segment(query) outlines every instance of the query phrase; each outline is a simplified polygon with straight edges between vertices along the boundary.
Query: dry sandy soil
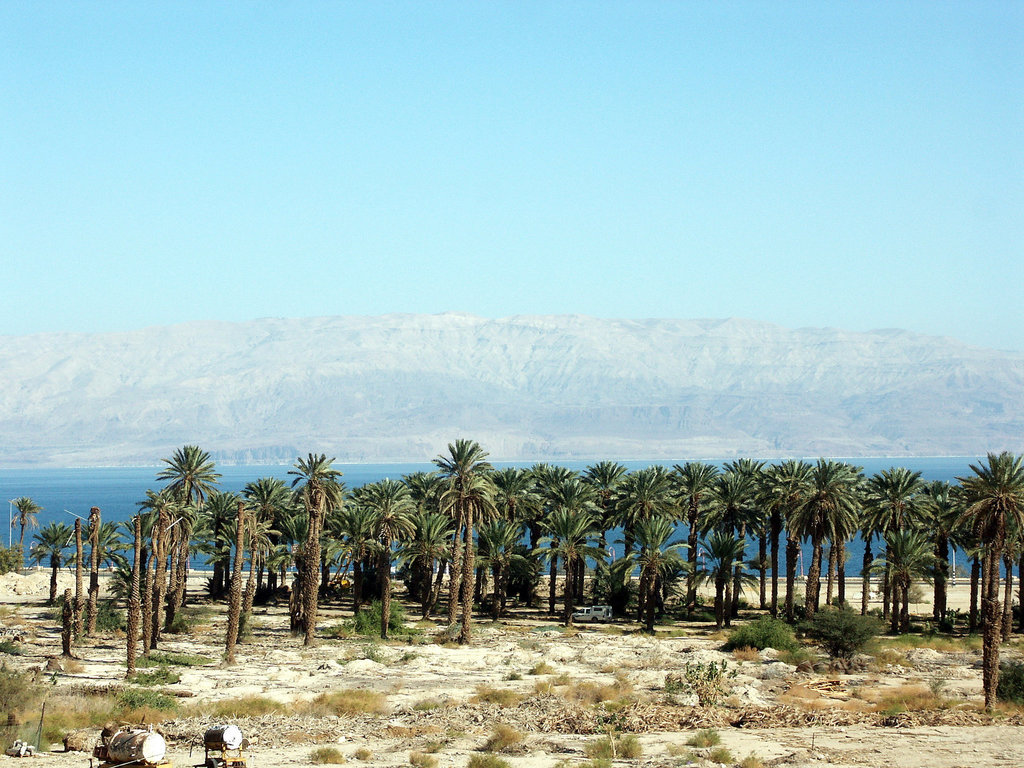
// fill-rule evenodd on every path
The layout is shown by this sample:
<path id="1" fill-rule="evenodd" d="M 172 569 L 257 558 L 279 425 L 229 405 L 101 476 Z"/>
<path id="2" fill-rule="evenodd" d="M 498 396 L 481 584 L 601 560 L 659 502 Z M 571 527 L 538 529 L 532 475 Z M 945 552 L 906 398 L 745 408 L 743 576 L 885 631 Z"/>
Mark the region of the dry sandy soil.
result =
<path id="1" fill-rule="evenodd" d="M 166 635 L 161 650 L 206 655 L 210 665 L 179 668 L 181 681 L 165 687 L 196 711 L 220 701 L 260 695 L 291 705 L 334 690 L 367 689 L 383 694 L 382 713 L 307 717 L 288 709 L 282 714 L 236 720 L 251 741 L 250 765 L 260 768 L 309 764 L 313 748 L 334 745 L 351 765 L 381 768 L 408 766 L 411 751 L 430 751 L 439 768 L 464 768 L 500 723 L 514 727 L 524 739 L 501 756 L 514 768 L 590 768 L 586 750 L 610 727 L 636 735 L 643 755 L 614 761 L 615 767 L 709 765 L 709 750 L 685 746 L 700 727 L 715 727 L 735 763 L 753 754 L 766 766 L 889 766 L 930 768 L 1024 766 L 1024 715 L 1004 713 L 995 723 L 980 712 L 980 652 L 911 649 L 887 658 L 900 664 L 873 663 L 847 674 L 797 670 L 769 650 L 744 661 L 720 650 L 723 639 L 701 624 L 664 628 L 656 638 L 634 633 L 635 625 L 587 626 L 568 634 L 543 617 L 523 615 L 501 623 L 478 622 L 471 647 L 445 644 L 441 623 L 421 627 L 414 639 L 382 644 L 366 639 L 325 639 L 309 650 L 287 632 L 286 607 L 257 608 L 252 639 L 239 646 L 236 665 L 222 665 L 224 622 L 219 609 L 190 635 Z M 124 685 L 124 638 L 110 635 L 87 641 L 76 649 L 80 662 L 63 671 L 52 668 L 60 645 L 58 628 L 44 615 L 48 573 L 0 576 L 1 624 L 25 633 L 23 654 L 8 659 L 13 666 L 48 669 L 43 674 L 56 693 Z M 679 674 L 688 662 L 726 661 L 737 674 L 722 706 L 702 710 L 686 693 L 666 694 L 665 676 Z M 203 762 L 193 743 L 214 720 L 193 715 L 161 724 L 175 768 Z M 912 685 L 926 694 L 933 687 L 949 702 L 944 709 L 888 715 L 876 711 L 885 694 Z M 31 764 L 85 768 L 89 755 L 79 752 L 64 753 L 56 751 L 31 758 Z M 340 623 L 348 613 L 329 606 L 321 613 L 321 628 Z M 592 704 L 595 693 L 618 701 L 609 706 Z M 502 703 L 487 690 L 512 691 Z"/>

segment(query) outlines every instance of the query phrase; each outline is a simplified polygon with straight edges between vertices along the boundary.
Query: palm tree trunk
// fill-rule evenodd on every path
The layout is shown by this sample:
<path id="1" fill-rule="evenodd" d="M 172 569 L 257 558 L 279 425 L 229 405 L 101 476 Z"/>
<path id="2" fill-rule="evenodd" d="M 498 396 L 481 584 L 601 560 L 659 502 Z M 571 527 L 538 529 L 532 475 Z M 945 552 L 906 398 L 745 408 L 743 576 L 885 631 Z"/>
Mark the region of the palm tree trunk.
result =
<path id="1" fill-rule="evenodd" d="M 378 577 L 380 582 L 381 596 L 381 638 L 386 640 L 388 636 L 389 623 L 390 619 L 391 597 L 390 550 L 390 541 L 386 540 L 381 542 L 383 547 L 378 559 Z"/>
<path id="2" fill-rule="evenodd" d="M 979 584 L 981 573 L 981 565 L 978 557 L 976 555 L 972 560 L 970 588 L 969 629 L 969 633 L 973 633 L 977 630 L 979 622 Z"/>
<path id="3" fill-rule="evenodd" d="M 319 591 L 319 568 L 321 557 L 320 537 L 323 512 L 321 499 L 315 498 L 309 508 L 309 528 L 307 536 L 303 563 L 305 572 L 302 579 L 304 636 L 303 644 L 308 647 L 315 644 L 315 638 Z"/>
<path id="4" fill-rule="evenodd" d="M 161 635 L 161 617 L 166 591 L 167 551 L 168 547 L 167 516 L 162 510 L 158 515 L 157 523 L 153 538 L 155 570 L 151 588 L 152 592 L 151 617 L 150 649 L 156 649 Z"/>
<path id="5" fill-rule="evenodd" d="M 833 605 L 834 588 L 838 569 L 838 554 L 836 541 L 834 539 L 830 542 L 829 551 L 827 578 L 826 601 L 826 605 Z"/>
<path id="6" fill-rule="evenodd" d="M 895 635 L 899 634 L 900 628 L 900 613 L 899 609 L 902 584 L 900 579 L 893 576 L 891 585 L 893 606 L 890 618 L 890 632 Z"/>
<path id="7" fill-rule="evenodd" d="M 449 562 L 449 599 L 447 609 L 448 626 L 452 626 L 456 623 L 459 613 L 459 598 L 461 590 L 462 560 L 464 543 L 460 543 L 465 539 L 461 516 L 457 523 L 453 537 L 451 558 Z"/>
<path id="8" fill-rule="evenodd" d="M 728 571 L 722 566 L 716 576 L 715 583 L 715 598 L 714 607 L 716 624 L 716 628 L 722 629 L 725 618 L 725 591 L 728 580 Z"/>
<path id="9" fill-rule="evenodd" d="M 71 589 L 66 589 L 64 595 L 64 604 L 62 607 L 62 655 L 66 658 L 73 658 L 72 649 L 72 644 L 74 617 L 74 611 L 72 605 Z"/>
<path id="10" fill-rule="evenodd" d="M 1012 553 L 1006 553 L 1003 558 L 1003 563 L 1006 574 L 1004 588 L 1002 623 L 1002 639 L 1004 642 L 1009 640 L 1012 632 L 1012 605 L 1013 583 L 1013 564 Z"/>
<path id="11" fill-rule="evenodd" d="M 733 599 L 733 581 L 727 577 L 725 586 L 724 603 L 724 619 L 725 627 L 731 627 Z"/>
<path id="12" fill-rule="evenodd" d="M 84 630 L 84 609 L 83 576 L 84 565 L 83 552 L 82 523 L 81 519 L 76 517 L 75 524 L 75 535 L 76 551 L 75 558 L 76 588 L 74 602 L 74 617 L 76 636 L 81 637 Z"/>
<path id="13" fill-rule="evenodd" d="M 1018 603 L 1020 607 L 1019 616 L 1019 631 L 1024 634 L 1024 551 L 1022 551 L 1018 564 Z"/>
<path id="14" fill-rule="evenodd" d="M 869 606 L 871 583 L 871 568 L 873 560 L 871 545 L 871 536 L 867 534 L 864 538 L 865 548 L 862 563 L 862 570 L 861 574 L 862 578 L 861 615 L 866 615 L 868 611 Z"/>
<path id="15" fill-rule="evenodd" d="M 936 549 L 937 567 L 935 571 L 933 597 L 933 621 L 937 624 L 945 620 L 947 608 L 947 582 L 949 571 L 949 542 L 947 536 L 940 534 L 936 538 Z"/>
<path id="16" fill-rule="evenodd" d="M 655 598 L 656 579 L 648 575 L 649 591 L 646 603 L 645 629 L 650 634 L 654 634 L 657 609 L 657 601 Z"/>
<path id="17" fill-rule="evenodd" d="M 777 510 L 772 512 L 770 522 L 770 566 L 772 575 L 771 582 L 771 591 L 770 614 L 773 618 L 777 618 L 778 614 L 779 580 L 779 561 L 780 539 L 782 528 L 782 519 L 781 512 Z"/>
<path id="18" fill-rule="evenodd" d="M 768 539 L 767 531 L 763 531 L 759 536 L 759 556 L 758 560 L 759 564 L 758 568 L 759 572 L 759 606 L 760 610 L 764 610 L 768 607 L 767 597 Z"/>
<path id="19" fill-rule="evenodd" d="M 237 516 L 234 558 L 231 577 L 228 619 L 226 638 L 226 662 L 229 666 L 235 663 L 235 647 L 237 643 L 239 630 L 242 594 L 242 579 L 244 560 L 245 508 L 244 502 L 239 501 L 237 507 Z"/>
<path id="20" fill-rule="evenodd" d="M 473 604 L 475 567 L 475 558 L 473 534 L 474 518 L 472 505 L 469 505 L 465 513 L 465 548 L 463 560 L 462 589 L 462 616 L 459 644 L 470 644 L 472 629 L 471 625 Z"/>
<path id="21" fill-rule="evenodd" d="M 563 622 L 566 627 L 571 627 L 573 622 L 572 614 L 574 610 L 575 580 L 575 560 L 569 559 L 564 562 L 565 576 L 564 617 Z"/>
<path id="22" fill-rule="evenodd" d="M 20 528 L 19 551 L 21 554 L 21 569 L 26 568 L 26 563 L 24 547 L 24 537 L 26 522 L 25 516 L 22 515 L 20 523 Z"/>
<path id="23" fill-rule="evenodd" d="M 144 656 L 149 656 L 152 643 L 153 617 L 153 595 L 152 588 L 154 580 L 151 569 L 154 567 L 155 553 L 150 551 L 144 566 L 146 575 L 145 582 L 140 588 L 142 593 L 141 617 L 142 652 Z"/>
<path id="24" fill-rule="evenodd" d="M 424 603 L 422 617 L 424 620 L 429 618 L 435 606 L 441 590 L 446 564 L 442 562 L 438 564 L 438 569 L 433 588 L 429 591 L 428 600 Z"/>
<path id="25" fill-rule="evenodd" d="M 910 631 L 909 597 L 911 583 L 909 577 L 905 577 L 901 586 L 901 601 L 900 624 L 901 632 L 906 633 Z"/>
<path id="26" fill-rule="evenodd" d="M 687 577 L 687 591 L 686 606 L 688 611 L 695 612 L 697 603 L 697 581 L 698 573 L 697 569 L 698 555 L 698 528 L 697 524 L 699 511 L 699 503 L 691 499 L 688 511 L 688 534 L 687 538 L 689 570 Z"/>
<path id="27" fill-rule="evenodd" d="M 810 566 L 807 574 L 805 600 L 805 618 L 810 619 L 818 611 L 820 595 L 820 575 L 823 552 L 823 540 L 816 537 L 812 541 L 812 557 Z"/>
<path id="28" fill-rule="evenodd" d="M 99 536 L 101 521 L 99 507 L 91 507 L 89 520 L 90 524 L 89 532 L 90 548 L 90 575 L 88 595 L 87 633 L 90 637 L 95 634 L 98 609 L 99 585 Z"/>
<path id="29" fill-rule="evenodd" d="M 785 606 L 785 613 L 787 621 L 792 622 L 795 618 L 795 593 L 796 589 L 795 582 L 796 578 L 797 560 L 799 556 L 799 542 L 797 538 L 791 535 L 787 536 L 786 555 L 786 583 Z"/>
<path id="30" fill-rule="evenodd" d="M 845 571 L 847 556 L 846 542 L 845 539 L 839 542 L 838 547 L 837 574 L 837 605 L 843 608 L 846 604 L 846 576 Z"/>
<path id="31" fill-rule="evenodd" d="M 136 671 L 136 654 L 139 636 L 141 606 L 140 601 L 140 576 L 142 545 L 141 515 L 137 514 L 134 518 L 133 525 L 133 560 L 130 590 L 127 609 L 126 634 L 126 676 L 130 676 Z"/>
<path id="32" fill-rule="evenodd" d="M 999 672 L 999 645 L 1002 633 L 1001 608 L 999 598 L 999 564 L 1001 555 L 996 541 L 992 542 L 985 553 L 983 566 L 984 584 L 984 594 L 982 600 L 983 656 L 983 686 L 986 709 L 990 710 L 995 706 Z"/>
<path id="33" fill-rule="evenodd" d="M 883 621 L 887 621 L 890 615 L 891 583 L 890 575 L 891 571 L 889 564 L 891 560 L 891 555 L 890 548 L 887 543 L 885 554 L 885 563 L 882 575 L 883 616 L 882 617 Z"/>
<path id="34" fill-rule="evenodd" d="M 60 552 L 58 549 L 51 557 L 51 571 L 48 600 L 46 604 L 51 606 L 55 604 L 57 593 L 58 572 L 60 567 Z"/>
<path id="35" fill-rule="evenodd" d="M 254 601 L 255 594 L 258 584 L 259 575 L 262 571 L 262 564 L 256 564 L 262 559 L 262 555 L 257 555 L 250 544 L 249 559 L 249 569 L 248 576 L 244 590 L 242 605 L 242 615 L 239 634 L 250 619 Z"/>
<path id="36" fill-rule="evenodd" d="M 551 556 L 549 578 L 548 601 L 548 615 L 555 615 L 556 590 L 557 570 L 557 555 L 552 552 Z M 551 546 L 552 550 L 556 547 L 556 543 L 552 541 Z"/>
<path id="37" fill-rule="evenodd" d="M 361 609 L 363 586 L 363 575 L 361 559 L 358 557 L 354 557 L 352 562 L 353 572 L 353 611 L 354 615 L 358 615 Z"/>

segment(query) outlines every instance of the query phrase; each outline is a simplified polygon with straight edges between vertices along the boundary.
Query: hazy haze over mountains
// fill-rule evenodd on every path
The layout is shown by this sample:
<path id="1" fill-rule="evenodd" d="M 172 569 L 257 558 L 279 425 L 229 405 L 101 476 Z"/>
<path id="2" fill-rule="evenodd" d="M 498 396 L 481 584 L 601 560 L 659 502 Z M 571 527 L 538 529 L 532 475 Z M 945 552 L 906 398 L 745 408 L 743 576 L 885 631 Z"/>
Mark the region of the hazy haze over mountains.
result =
<path id="1" fill-rule="evenodd" d="M 607 320 L 581 316 L 518 316 L 494 320 L 461 314 L 259 320 L 245 323 L 195 323 L 107 334 L 50 334 L 0 337 L 0 462 L 8 466 L 154 464 L 184 443 L 197 443 L 223 461 L 289 463 L 299 454 L 322 451 L 343 461 L 426 460 L 458 436 L 476 438 L 495 459 L 675 459 L 735 456 L 973 455 L 991 450 L 1024 450 L 1024 354 L 971 347 L 953 340 L 891 329 L 862 333 L 813 328 L 793 330 L 749 320 Z"/>

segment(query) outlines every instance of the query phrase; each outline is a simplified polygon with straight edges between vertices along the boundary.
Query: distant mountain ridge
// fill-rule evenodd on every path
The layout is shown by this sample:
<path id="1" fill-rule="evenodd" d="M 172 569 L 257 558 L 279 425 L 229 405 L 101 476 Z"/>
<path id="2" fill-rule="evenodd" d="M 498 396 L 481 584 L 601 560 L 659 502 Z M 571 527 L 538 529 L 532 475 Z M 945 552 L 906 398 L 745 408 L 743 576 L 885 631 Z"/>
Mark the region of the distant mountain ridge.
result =
<path id="1" fill-rule="evenodd" d="M 343 461 L 429 460 L 459 435 L 477 439 L 496 459 L 682 459 L 694 457 L 761 456 L 975 455 L 990 450 L 1024 450 L 1024 354 L 977 348 L 949 339 L 890 329 L 863 333 L 821 328 L 788 329 L 750 320 L 610 320 L 579 316 L 518 316 L 494 319 L 451 313 L 193 323 L 105 334 L 44 334 L 0 337 L 0 465 L 74 466 L 152 464 L 184 443 L 197 443 L 225 462 L 290 463 L 299 453 L 324 452 Z"/>

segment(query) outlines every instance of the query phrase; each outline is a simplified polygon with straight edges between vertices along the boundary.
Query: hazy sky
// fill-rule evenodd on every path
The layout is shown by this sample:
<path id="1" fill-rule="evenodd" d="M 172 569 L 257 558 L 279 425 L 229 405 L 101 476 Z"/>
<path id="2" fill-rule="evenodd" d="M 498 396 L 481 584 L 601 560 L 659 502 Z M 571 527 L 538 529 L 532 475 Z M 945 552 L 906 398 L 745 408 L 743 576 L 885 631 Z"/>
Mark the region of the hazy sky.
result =
<path id="1" fill-rule="evenodd" d="M 1014 2 L 616 3 L 15 2 L 0 3 L 0 333 L 120 330 L 189 320 L 458 310 L 493 317 L 529 313 L 582 313 L 604 317 L 748 317 L 788 326 L 901 327 L 995 347 L 1024 349 L 1024 4 Z"/>

